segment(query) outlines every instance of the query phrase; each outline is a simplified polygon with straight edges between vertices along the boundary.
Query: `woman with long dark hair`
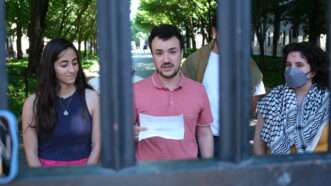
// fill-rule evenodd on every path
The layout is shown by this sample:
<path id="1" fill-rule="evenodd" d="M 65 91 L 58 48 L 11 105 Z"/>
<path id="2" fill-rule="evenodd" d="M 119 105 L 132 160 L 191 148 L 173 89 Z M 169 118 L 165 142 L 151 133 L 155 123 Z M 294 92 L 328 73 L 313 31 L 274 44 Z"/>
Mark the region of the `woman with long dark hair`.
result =
<path id="1" fill-rule="evenodd" d="M 314 152 L 323 152 L 327 150 L 328 146 L 328 135 L 329 97 L 329 70 L 328 72 L 329 64 L 328 57 L 324 51 L 318 47 L 308 42 L 290 44 L 283 49 L 283 71 L 285 83 L 272 89 L 258 104 L 257 108 L 258 114 L 258 119 L 255 132 L 254 143 L 254 153 L 258 155 L 264 154 L 269 152 L 273 154 L 284 154 Z"/>
<path id="2" fill-rule="evenodd" d="M 64 166 L 94 164 L 98 162 L 100 151 L 100 132 L 99 99 L 98 95 L 86 82 L 85 76 L 82 69 L 78 52 L 72 43 L 64 39 L 52 39 L 45 47 L 43 51 L 40 63 L 38 85 L 35 93 L 27 98 L 23 107 L 22 118 L 24 147 L 28 164 L 32 167 Z"/>

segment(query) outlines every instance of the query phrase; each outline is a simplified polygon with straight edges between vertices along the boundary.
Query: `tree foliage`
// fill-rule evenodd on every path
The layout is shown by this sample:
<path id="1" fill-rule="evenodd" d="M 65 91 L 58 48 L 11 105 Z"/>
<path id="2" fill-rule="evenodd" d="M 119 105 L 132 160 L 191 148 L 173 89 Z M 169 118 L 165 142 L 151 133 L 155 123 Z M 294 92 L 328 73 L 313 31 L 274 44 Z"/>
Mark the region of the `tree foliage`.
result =
<path id="1" fill-rule="evenodd" d="M 149 0 L 142 0 L 140 4 L 139 10 L 133 24 L 135 24 L 137 29 L 143 32 L 147 32 L 154 26 L 163 23 L 167 23 L 176 25 L 184 31 L 185 36 L 186 46 L 195 48 L 195 40 L 194 36 L 197 34 L 202 34 L 203 38 L 203 42 L 211 39 L 211 17 L 215 12 L 216 4 L 216 0 Z"/>
<path id="2" fill-rule="evenodd" d="M 17 58 L 20 59 L 23 57 L 23 53 L 21 43 L 21 39 L 24 33 L 26 33 L 28 29 L 29 18 L 30 12 L 30 5 L 28 0 L 22 0 L 18 1 L 6 1 L 5 4 L 7 9 L 6 13 L 7 27 L 7 33 L 11 36 L 15 36 L 17 37 L 16 44 Z M 13 48 L 8 48 L 10 55 L 13 55 Z"/>
<path id="3" fill-rule="evenodd" d="M 58 37 L 62 37 L 72 41 L 76 40 L 76 41 L 85 39 L 85 38 L 89 39 L 87 35 L 90 34 L 94 34 L 95 36 L 96 30 L 95 23 L 96 18 L 95 1 L 89 0 L 51 0 L 49 10 L 47 17 L 47 25 L 53 25 L 47 27 L 45 34 L 46 37 L 51 38 Z"/>
<path id="4" fill-rule="evenodd" d="M 60 37 L 68 39 L 68 40 L 77 42 L 79 50 L 81 50 L 81 44 L 84 43 L 85 49 L 84 47 L 85 55 L 87 50 L 91 51 L 96 48 L 96 0 L 6 0 L 6 7 L 7 32 L 9 35 L 8 46 L 13 46 L 12 42 L 15 37 L 16 43 L 17 58 L 21 58 L 23 54 L 21 44 L 21 37 L 24 35 L 29 37 L 29 73 L 33 73 L 36 72 L 45 38 L 51 39 Z"/>
<path id="5" fill-rule="evenodd" d="M 44 38 L 64 37 L 71 41 L 76 41 L 79 45 L 79 50 L 87 51 L 96 46 L 96 0 L 6 0 L 6 12 L 8 40 L 12 42 L 12 38 L 16 38 L 16 44 L 17 58 L 22 58 L 21 37 L 28 34 L 30 41 L 30 63 L 38 63 L 41 50 Z M 273 29 L 273 54 L 275 55 L 280 34 L 280 29 L 282 25 L 290 25 L 291 31 L 291 39 L 296 40 L 299 34 L 299 30 L 302 29 L 311 42 L 317 42 L 319 35 L 326 32 L 326 0 L 316 0 L 312 1 L 304 0 L 252 0 L 252 33 L 255 33 L 261 46 L 261 54 L 263 54 L 263 44 L 266 38 L 266 31 L 271 28 Z M 182 30 L 187 48 L 196 48 L 195 39 L 195 35 L 201 35 L 202 43 L 205 44 L 212 38 L 211 29 L 211 17 L 214 15 L 216 7 L 216 0 L 141 0 L 139 9 L 132 23 L 133 38 L 141 37 L 145 37 L 152 27 L 161 23 L 168 23 L 176 25 Z M 44 12 L 40 12 L 40 5 L 44 5 Z M 80 48 L 82 43 L 86 44 L 84 49 Z M 11 43 L 7 46 L 14 46 Z"/>
<path id="6" fill-rule="evenodd" d="M 314 42 L 318 40 L 320 34 L 326 33 L 326 0 L 316 0 L 312 1 L 302 0 L 252 0 L 252 32 L 256 34 L 260 46 L 260 53 L 264 56 L 264 46 L 267 31 L 271 29 L 273 33 L 273 55 L 276 55 L 280 36 L 281 27 L 290 27 L 290 39 L 296 40 L 301 28 L 305 35 L 309 36 L 309 41 Z M 203 43 L 211 39 L 210 26 L 210 19 L 215 12 L 216 4 L 216 0 L 141 0 L 138 13 L 133 22 L 134 34 L 141 32 L 149 32 L 152 27 L 161 23 L 168 23 L 176 25 L 183 30 L 187 47 L 195 48 L 195 43 L 194 36 L 200 34 L 203 39 Z"/>

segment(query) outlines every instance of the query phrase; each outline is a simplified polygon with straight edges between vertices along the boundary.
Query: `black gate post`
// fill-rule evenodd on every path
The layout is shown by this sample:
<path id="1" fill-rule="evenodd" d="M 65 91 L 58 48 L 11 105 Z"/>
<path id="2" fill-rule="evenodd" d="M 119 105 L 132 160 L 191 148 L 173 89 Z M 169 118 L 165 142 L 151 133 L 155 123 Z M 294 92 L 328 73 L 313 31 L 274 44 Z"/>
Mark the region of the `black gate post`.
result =
<path id="1" fill-rule="evenodd" d="M 8 105 L 7 96 L 7 87 L 8 83 L 7 82 L 8 80 L 7 75 L 6 64 L 6 60 L 5 33 L 6 24 L 5 19 L 5 4 L 4 0 L 0 0 L 0 109 L 7 109 Z"/>
<path id="2" fill-rule="evenodd" d="M 219 158 L 224 161 L 237 162 L 242 160 L 248 157 L 249 147 L 249 132 L 250 106 L 251 99 L 250 84 L 250 64 L 251 60 L 250 51 L 250 38 L 251 32 L 250 28 L 251 18 L 251 0 L 218 0 L 218 13 L 219 37 L 218 41 L 220 44 L 220 107 L 220 154 Z"/>
<path id="3" fill-rule="evenodd" d="M 331 55 L 331 42 L 330 38 L 331 34 L 331 2 L 329 1 L 327 1 L 328 6 L 327 13 L 327 19 L 326 17 L 327 23 L 326 21 L 327 27 L 327 49 L 329 60 L 329 68 L 328 66 L 329 72 L 329 87 L 331 87 L 331 67 L 330 63 Z M 328 134 L 329 134 L 328 141 L 328 153 L 331 153 L 331 139 L 330 135 L 331 133 L 331 129 L 330 124 L 329 125 L 329 129 Z M 329 99 L 329 123 L 330 123 L 331 119 L 331 99 Z"/>
<path id="4" fill-rule="evenodd" d="M 131 42 L 131 34 L 129 26 L 129 1 L 107 0 L 97 0 L 97 26 L 98 50 L 100 62 L 100 70 L 101 74 L 100 78 L 101 101 L 102 145 L 102 166 L 119 169 L 135 164 L 134 150 L 132 106 L 131 55 L 130 40 Z"/>

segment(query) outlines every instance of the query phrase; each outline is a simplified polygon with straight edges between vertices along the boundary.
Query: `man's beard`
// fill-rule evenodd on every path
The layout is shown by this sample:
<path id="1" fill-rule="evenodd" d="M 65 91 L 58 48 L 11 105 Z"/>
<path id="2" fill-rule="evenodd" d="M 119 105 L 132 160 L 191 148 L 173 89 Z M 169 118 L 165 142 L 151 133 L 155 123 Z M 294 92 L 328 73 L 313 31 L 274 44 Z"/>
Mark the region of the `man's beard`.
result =
<path id="1" fill-rule="evenodd" d="M 180 71 L 180 67 L 179 65 L 175 72 L 169 75 L 166 75 L 162 73 L 163 72 L 158 69 L 157 68 L 157 72 L 161 75 L 160 76 L 166 79 L 171 79 L 176 76 L 179 72 Z M 174 64 L 166 63 L 164 64 L 162 64 L 160 68 L 164 67 L 162 66 L 172 65 Z"/>

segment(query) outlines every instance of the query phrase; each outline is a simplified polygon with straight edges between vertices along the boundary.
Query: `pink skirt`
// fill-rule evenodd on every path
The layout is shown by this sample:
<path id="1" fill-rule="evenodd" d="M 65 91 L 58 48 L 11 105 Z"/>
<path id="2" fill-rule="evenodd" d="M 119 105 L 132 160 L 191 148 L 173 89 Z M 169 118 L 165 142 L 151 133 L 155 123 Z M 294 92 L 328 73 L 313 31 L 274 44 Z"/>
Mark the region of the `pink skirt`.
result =
<path id="1" fill-rule="evenodd" d="M 88 158 L 81 159 L 79 160 L 65 161 L 49 160 L 39 158 L 40 161 L 42 165 L 42 167 L 49 167 L 66 166 L 83 166 L 87 164 Z"/>

